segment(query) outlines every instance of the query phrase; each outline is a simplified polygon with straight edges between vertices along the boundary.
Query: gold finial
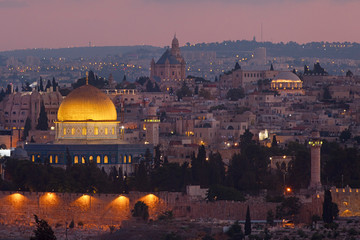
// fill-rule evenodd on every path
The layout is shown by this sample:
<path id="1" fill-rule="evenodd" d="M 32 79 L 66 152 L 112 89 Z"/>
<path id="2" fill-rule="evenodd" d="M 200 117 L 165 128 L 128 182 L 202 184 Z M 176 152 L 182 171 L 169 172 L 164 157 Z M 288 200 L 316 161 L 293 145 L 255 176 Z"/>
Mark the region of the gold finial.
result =
<path id="1" fill-rule="evenodd" d="M 88 72 L 86 72 L 86 85 L 88 85 Z"/>

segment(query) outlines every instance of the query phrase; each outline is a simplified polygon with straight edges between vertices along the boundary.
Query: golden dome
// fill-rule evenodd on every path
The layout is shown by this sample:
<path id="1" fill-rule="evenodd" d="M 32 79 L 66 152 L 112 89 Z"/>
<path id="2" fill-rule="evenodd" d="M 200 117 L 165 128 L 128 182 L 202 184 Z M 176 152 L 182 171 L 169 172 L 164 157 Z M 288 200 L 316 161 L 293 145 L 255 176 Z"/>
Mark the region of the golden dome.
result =
<path id="1" fill-rule="evenodd" d="M 59 121 L 117 121 L 117 115 L 115 107 L 113 103 L 108 96 L 97 88 L 93 86 L 89 85 L 84 85 L 74 90 L 64 99 L 59 108 L 57 117 Z"/>

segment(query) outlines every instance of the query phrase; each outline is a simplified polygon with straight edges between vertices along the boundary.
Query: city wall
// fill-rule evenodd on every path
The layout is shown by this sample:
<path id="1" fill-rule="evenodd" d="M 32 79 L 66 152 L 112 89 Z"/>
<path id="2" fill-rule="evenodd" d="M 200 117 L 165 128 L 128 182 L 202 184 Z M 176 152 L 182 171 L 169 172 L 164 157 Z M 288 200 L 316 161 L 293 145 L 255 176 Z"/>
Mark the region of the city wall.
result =
<path id="1" fill-rule="evenodd" d="M 252 198 L 245 202 L 222 201 L 212 202 L 207 202 L 203 200 L 192 199 L 186 194 L 169 192 L 149 193 L 132 192 L 124 195 L 114 194 L 97 194 L 55 193 L 15 192 L 0 192 L 0 224 L 11 225 L 32 225 L 34 222 L 34 214 L 48 221 L 50 225 L 54 226 L 58 224 L 70 223 L 73 219 L 77 225 L 80 221 L 84 226 L 99 225 L 121 225 L 122 221 L 127 220 L 131 218 L 131 211 L 137 201 L 144 201 L 149 207 L 150 219 L 157 219 L 159 215 L 168 210 L 172 210 L 174 217 L 185 219 L 208 219 L 245 220 L 246 209 L 249 204 L 252 219 L 266 219 L 266 212 L 271 209 L 275 213 L 277 204 L 264 202 L 262 198 Z"/>
<path id="2" fill-rule="evenodd" d="M 339 216 L 343 217 L 360 216 L 360 189 L 353 189 L 349 187 L 344 187 L 346 188 L 331 188 L 331 193 L 333 202 L 334 202 L 338 205 L 339 211 Z"/>
<path id="3" fill-rule="evenodd" d="M 15 192 L 4 191 L 0 193 L 0 224 L 9 225 L 24 225 L 26 226 L 34 224 L 34 214 L 46 220 L 53 226 L 60 224 L 70 223 L 73 219 L 77 225 L 80 221 L 84 226 L 105 225 L 103 226 L 116 225 L 121 225 L 122 221 L 131 219 L 131 211 L 137 201 L 144 201 L 149 207 L 150 219 L 157 219 L 159 215 L 168 210 L 172 210 L 174 217 L 184 219 L 201 219 L 245 220 L 247 206 L 250 206 L 251 220 L 265 220 L 267 211 L 272 210 L 275 214 L 277 203 L 273 203 L 265 202 L 263 197 L 251 197 L 245 202 L 222 201 L 208 202 L 204 200 L 194 199 L 188 195 L 176 192 L 162 192 L 154 193 L 132 192 L 128 194 L 94 194 L 58 193 Z M 339 206 L 339 215 L 344 217 L 351 216 L 360 216 L 360 193 L 358 189 L 352 189 L 348 188 L 340 189 L 333 188 L 331 191 L 333 200 Z M 317 214 L 321 216 L 323 197 L 319 196 L 308 197 L 303 203 L 299 220 L 303 222 L 308 222 L 313 214 Z"/>

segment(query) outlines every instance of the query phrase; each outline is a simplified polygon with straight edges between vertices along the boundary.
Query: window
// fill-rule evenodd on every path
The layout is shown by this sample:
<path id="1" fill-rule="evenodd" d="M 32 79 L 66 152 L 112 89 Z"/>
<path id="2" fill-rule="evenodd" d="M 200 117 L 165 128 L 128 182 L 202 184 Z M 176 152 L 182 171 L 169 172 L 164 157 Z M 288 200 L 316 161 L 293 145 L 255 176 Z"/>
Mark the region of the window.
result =
<path id="1" fill-rule="evenodd" d="M 131 163 L 132 159 L 131 155 L 129 155 L 128 158 L 128 163 Z"/>
<path id="2" fill-rule="evenodd" d="M 85 164 L 86 160 L 84 156 L 82 156 L 81 160 L 82 164 Z"/>
<path id="3" fill-rule="evenodd" d="M 32 155 L 31 158 L 32 162 L 35 162 L 35 155 Z"/>
<path id="4" fill-rule="evenodd" d="M 97 163 L 100 164 L 101 162 L 101 158 L 102 157 L 98 156 L 96 158 Z"/>
<path id="5" fill-rule="evenodd" d="M 89 158 L 89 162 L 93 162 L 93 156 L 90 156 Z"/>
<path id="6" fill-rule="evenodd" d="M 55 155 L 55 164 L 58 164 L 58 155 Z"/>
<path id="7" fill-rule="evenodd" d="M 108 135 L 108 128 L 106 126 L 105 131 L 105 135 Z"/>
<path id="8" fill-rule="evenodd" d="M 67 135 L 65 134 L 67 133 L 66 128 L 63 128 L 63 135 Z"/>
<path id="9" fill-rule="evenodd" d="M 112 135 L 115 135 L 115 129 L 116 128 L 112 127 Z"/>
<path id="10" fill-rule="evenodd" d="M 108 164 L 108 156 L 106 154 L 104 157 L 104 164 Z"/>
<path id="11" fill-rule="evenodd" d="M 123 160 L 124 163 L 126 163 L 126 159 L 127 159 L 126 155 L 124 155 Z"/>
<path id="12" fill-rule="evenodd" d="M 82 130 L 82 135 L 87 135 L 87 131 L 86 127 L 83 127 Z"/>
<path id="13" fill-rule="evenodd" d="M 72 128 L 71 130 L 71 134 L 74 135 L 75 135 L 75 128 Z"/>
<path id="14" fill-rule="evenodd" d="M 49 163 L 52 164 L 53 162 L 53 156 L 51 154 L 49 157 Z"/>
<path id="15" fill-rule="evenodd" d="M 94 130 L 94 135 L 98 135 L 98 127 L 95 127 Z"/>
<path id="16" fill-rule="evenodd" d="M 78 156 L 74 156 L 74 164 L 78 164 L 79 162 Z"/>

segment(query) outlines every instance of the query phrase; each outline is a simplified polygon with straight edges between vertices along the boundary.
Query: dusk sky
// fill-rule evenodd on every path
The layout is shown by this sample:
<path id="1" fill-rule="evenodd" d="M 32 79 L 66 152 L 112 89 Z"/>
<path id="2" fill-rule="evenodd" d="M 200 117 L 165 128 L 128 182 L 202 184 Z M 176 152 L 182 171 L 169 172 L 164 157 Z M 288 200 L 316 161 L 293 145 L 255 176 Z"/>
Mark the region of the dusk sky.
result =
<path id="1" fill-rule="evenodd" d="M 358 12 L 360 8 L 360 1 L 356 0 L 189 0 L 0 0 L 0 22 L 1 29 L 0 50 L 5 50 L 31 48 L 52 48 L 88 46 L 90 40 L 96 46 L 138 45 L 142 44 L 158 46 L 169 45 L 175 32 L 182 46 L 187 42 L 194 43 L 250 39 L 254 36 L 260 42 L 261 24 L 263 25 L 263 41 L 283 42 L 294 41 L 301 43 L 313 41 L 341 41 L 360 42 L 360 18 Z"/>

